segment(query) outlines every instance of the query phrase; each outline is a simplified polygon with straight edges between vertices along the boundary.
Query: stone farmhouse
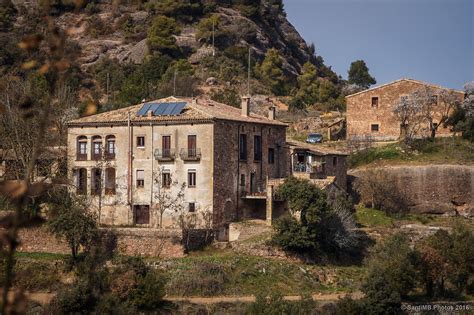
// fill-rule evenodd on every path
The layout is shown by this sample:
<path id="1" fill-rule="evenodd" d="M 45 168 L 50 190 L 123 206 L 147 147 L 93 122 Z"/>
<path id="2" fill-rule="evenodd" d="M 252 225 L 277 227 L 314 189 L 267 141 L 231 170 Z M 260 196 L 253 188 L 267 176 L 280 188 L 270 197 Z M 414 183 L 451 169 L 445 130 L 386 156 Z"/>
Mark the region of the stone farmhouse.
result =
<path id="1" fill-rule="evenodd" d="M 393 111 L 396 105 L 404 98 L 408 98 L 415 92 L 425 88 L 433 94 L 433 98 L 437 105 L 439 112 L 434 114 L 434 124 L 439 123 L 442 111 L 447 108 L 438 97 L 441 92 L 448 92 L 457 96 L 461 102 L 464 97 L 464 92 L 450 89 L 416 80 L 408 79 L 401 79 L 376 87 L 346 96 L 347 110 L 347 139 L 369 137 L 375 140 L 396 140 L 400 138 L 402 129 L 401 123 L 396 116 Z M 450 135 L 450 130 L 442 126 L 438 126 L 437 135 L 443 136 Z"/>
<path id="2" fill-rule="evenodd" d="M 164 99 L 98 114 L 71 121 L 68 125 L 68 171 L 75 191 L 91 200 L 91 208 L 97 210 L 102 224 L 129 226 L 134 225 L 174 227 L 177 214 L 173 211 L 165 211 L 160 224 L 157 212 L 163 191 L 168 190 L 171 197 L 182 192 L 186 207 L 185 212 L 199 214 L 212 213 L 212 227 L 225 233 L 227 223 L 242 218 L 244 213 L 241 200 L 249 195 L 265 192 L 267 179 L 288 177 L 287 156 L 285 151 L 286 131 L 287 126 L 275 119 L 275 109 L 271 107 L 267 118 L 249 112 L 250 98 L 244 97 L 240 109 L 202 98 L 169 98 Z"/>
<path id="3" fill-rule="evenodd" d="M 210 227 L 218 232 L 218 239 L 227 240 L 231 222 L 241 219 L 263 219 L 269 224 L 286 210 L 286 204 L 275 197 L 276 188 L 290 175 L 308 179 L 323 189 L 346 189 L 346 154 L 321 149 L 309 144 L 286 142 L 286 125 L 275 119 L 275 107 L 269 107 L 268 117 L 249 112 L 250 97 L 243 97 L 240 109 L 203 98 L 168 98 L 162 99 L 74 120 L 68 123 L 68 172 L 72 191 L 87 198 L 91 208 L 98 213 L 101 224 L 112 225 L 175 228 L 180 214 L 195 214 L 198 219 L 197 226 Z M 182 196 L 180 209 L 162 207 L 178 196 Z M 211 216 L 211 224 L 205 220 Z"/>

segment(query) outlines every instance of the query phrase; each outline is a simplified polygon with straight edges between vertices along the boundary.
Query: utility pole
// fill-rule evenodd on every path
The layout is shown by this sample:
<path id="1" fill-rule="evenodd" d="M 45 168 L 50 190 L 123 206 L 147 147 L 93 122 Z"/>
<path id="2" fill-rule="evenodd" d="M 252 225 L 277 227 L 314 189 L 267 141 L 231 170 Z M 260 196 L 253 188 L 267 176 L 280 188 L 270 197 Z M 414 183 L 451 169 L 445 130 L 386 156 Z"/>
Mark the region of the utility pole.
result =
<path id="1" fill-rule="evenodd" d="M 213 19 L 212 30 L 212 54 L 214 58 L 215 55 L 215 22 Z"/>
<path id="2" fill-rule="evenodd" d="M 109 72 L 107 72 L 106 87 L 107 103 L 109 100 L 109 83 L 110 77 Z"/>
<path id="3" fill-rule="evenodd" d="M 177 70 L 174 71 L 173 84 L 173 96 L 176 96 L 176 82 Z"/>
<path id="4" fill-rule="evenodd" d="M 248 54 L 248 74 L 247 91 L 247 95 L 250 96 L 250 85 L 251 69 L 251 47 L 249 47 Z"/>

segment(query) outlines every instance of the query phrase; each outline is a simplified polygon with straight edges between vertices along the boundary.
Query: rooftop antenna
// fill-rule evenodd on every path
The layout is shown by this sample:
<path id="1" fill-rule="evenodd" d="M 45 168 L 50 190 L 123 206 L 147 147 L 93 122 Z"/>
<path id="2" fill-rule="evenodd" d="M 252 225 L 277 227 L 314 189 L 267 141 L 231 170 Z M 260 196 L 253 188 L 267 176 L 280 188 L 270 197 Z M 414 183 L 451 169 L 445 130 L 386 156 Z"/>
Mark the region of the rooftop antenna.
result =
<path id="1" fill-rule="evenodd" d="M 173 84 L 173 96 L 176 96 L 176 82 L 177 70 L 174 71 Z"/>
<path id="2" fill-rule="evenodd" d="M 215 22 L 213 19 L 212 26 L 212 55 L 214 58 L 215 54 Z"/>
<path id="3" fill-rule="evenodd" d="M 251 47 L 249 47 L 248 54 L 248 78 L 247 87 L 247 95 L 250 96 L 250 85 L 251 69 Z"/>

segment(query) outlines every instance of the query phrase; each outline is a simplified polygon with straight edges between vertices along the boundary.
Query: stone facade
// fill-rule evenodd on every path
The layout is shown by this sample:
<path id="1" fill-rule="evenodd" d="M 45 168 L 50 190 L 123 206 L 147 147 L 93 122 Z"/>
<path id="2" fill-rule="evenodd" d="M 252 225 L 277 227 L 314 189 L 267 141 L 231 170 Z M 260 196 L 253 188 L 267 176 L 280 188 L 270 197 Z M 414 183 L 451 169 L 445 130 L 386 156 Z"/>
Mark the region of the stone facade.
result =
<path id="1" fill-rule="evenodd" d="M 240 198 L 243 192 L 258 191 L 267 179 L 287 176 L 285 153 L 282 149 L 286 138 L 286 125 L 275 120 L 248 112 L 248 99 L 244 99 L 243 110 L 203 99 L 185 99 L 167 98 L 152 103 L 183 102 L 187 105 L 181 114 L 173 116 L 136 115 L 143 104 L 79 119 L 71 122 L 68 129 L 68 170 L 73 190 L 84 194 L 90 202 L 91 206 L 100 216 L 101 224 L 125 226 L 140 224 L 152 227 L 158 226 L 160 217 L 157 209 L 161 200 L 157 197 L 161 189 L 168 189 L 170 196 L 176 196 L 184 185 L 185 212 L 194 211 L 204 225 L 204 214 L 212 211 L 212 227 L 225 230 L 229 222 L 242 217 Z M 176 227 L 177 212 L 166 210 L 163 216 L 162 227 Z M 246 160 L 240 159 L 241 133 L 246 135 Z M 170 188 L 163 188 L 163 173 L 169 173 L 173 183 Z M 191 159 L 188 155 L 191 136 L 194 140 L 194 153 Z M 256 159 L 254 143 L 260 143 L 261 153 Z M 101 156 L 94 155 L 96 146 L 100 146 Z M 114 155 L 108 154 L 109 146 L 113 146 Z M 190 178 L 190 173 L 194 174 L 194 184 Z M 165 142 L 171 143 L 164 149 Z M 166 157 L 162 156 L 167 149 Z"/>
<path id="2" fill-rule="evenodd" d="M 370 137 L 375 140 L 395 140 L 399 138 L 401 133 L 400 122 L 393 112 L 395 107 L 402 97 L 408 96 L 423 87 L 428 87 L 435 94 L 448 89 L 419 81 L 408 79 L 402 79 L 387 84 L 350 95 L 346 97 L 347 107 L 347 138 Z M 450 135 L 449 129 L 439 126 L 437 133 L 439 135 Z M 464 98 L 464 93 L 460 91 L 449 90 L 459 96 L 460 101 Z M 439 119 L 440 115 L 435 115 L 435 121 Z"/>

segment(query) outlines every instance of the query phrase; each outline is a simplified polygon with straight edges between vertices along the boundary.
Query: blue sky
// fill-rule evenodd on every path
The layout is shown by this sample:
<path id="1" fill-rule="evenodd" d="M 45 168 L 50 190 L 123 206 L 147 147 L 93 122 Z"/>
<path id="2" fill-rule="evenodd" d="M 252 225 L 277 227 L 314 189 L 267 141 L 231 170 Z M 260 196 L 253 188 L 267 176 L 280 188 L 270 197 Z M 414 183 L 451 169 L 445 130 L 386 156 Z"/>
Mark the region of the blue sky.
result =
<path id="1" fill-rule="evenodd" d="M 381 84 L 404 77 L 426 81 L 452 88 L 462 88 L 463 84 L 474 79 L 474 0 L 284 0 L 285 8 L 289 20 L 297 29 L 307 42 L 315 44 L 317 54 L 323 57 L 327 65 L 331 65 L 338 74 L 347 79 L 347 71 L 352 61 L 359 59 L 365 60 L 372 75 L 377 79 L 377 84 Z"/>

